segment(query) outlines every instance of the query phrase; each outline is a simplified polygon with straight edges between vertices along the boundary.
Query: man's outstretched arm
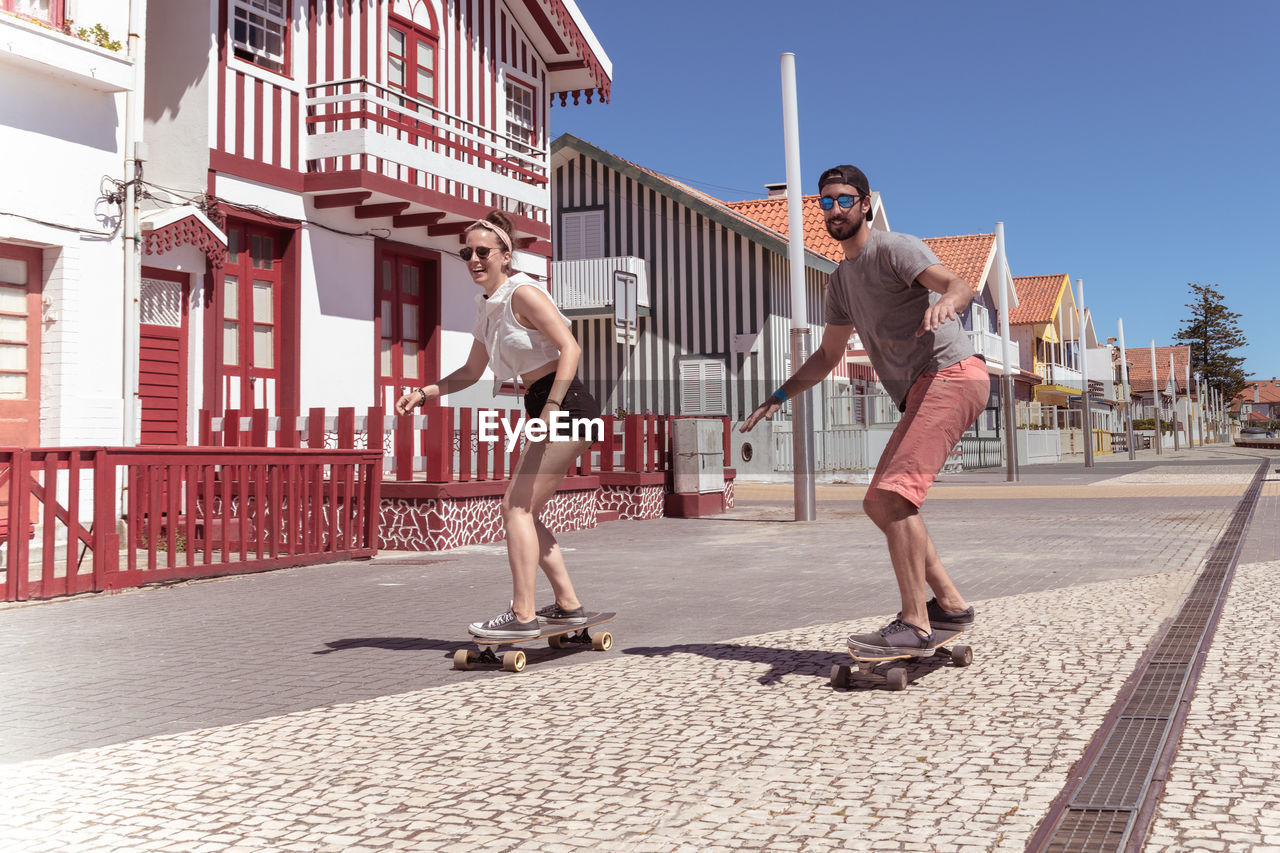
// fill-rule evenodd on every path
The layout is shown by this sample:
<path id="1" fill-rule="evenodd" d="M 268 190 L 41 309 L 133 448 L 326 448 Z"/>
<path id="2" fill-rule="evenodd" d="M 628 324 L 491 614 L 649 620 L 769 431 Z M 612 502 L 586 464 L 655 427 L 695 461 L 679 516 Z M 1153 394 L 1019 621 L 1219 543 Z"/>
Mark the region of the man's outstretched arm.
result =
<path id="1" fill-rule="evenodd" d="M 748 432 L 761 420 L 774 414 L 781 406 L 784 400 L 808 389 L 825 378 L 838 363 L 843 356 L 854 327 L 850 325 L 826 325 L 819 347 L 790 378 L 786 380 L 776 393 L 758 405 L 740 428 L 740 432 Z"/>

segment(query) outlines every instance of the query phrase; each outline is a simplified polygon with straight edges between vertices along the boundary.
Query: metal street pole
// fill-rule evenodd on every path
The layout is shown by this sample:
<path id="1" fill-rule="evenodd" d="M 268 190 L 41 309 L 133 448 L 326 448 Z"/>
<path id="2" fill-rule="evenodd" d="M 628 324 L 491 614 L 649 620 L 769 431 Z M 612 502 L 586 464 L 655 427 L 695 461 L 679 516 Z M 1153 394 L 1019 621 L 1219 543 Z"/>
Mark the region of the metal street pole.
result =
<path id="1" fill-rule="evenodd" d="M 782 91 L 788 210 L 791 311 L 790 347 L 792 371 L 796 372 L 812 352 L 807 313 L 802 202 L 795 53 L 781 54 Z M 810 389 L 798 395 L 793 402 L 793 429 L 794 515 L 796 521 L 811 521 L 815 519 L 815 499 L 813 430 Z"/>
<path id="2" fill-rule="evenodd" d="M 1089 316 L 1084 301 L 1084 291 L 1082 279 L 1077 278 L 1077 287 L 1079 295 L 1080 327 L 1079 331 L 1082 414 L 1085 458 L 1084 467 L 1089 468 L 1094 467 L 1093 436 L 1089 395 L 1087 336 Z"/>
<path id="3" fill-rule="evenodd" d="M 1000 390 L 1006 439 L 1006 482 L 1016 482 L 1019 478 L 1017 454 L 1016 417 L 1013 374 L 1012 370 L 1009 313 L 1012 302 L 1012 283 L 1004 247 L 1004 222 L 996 222 L 997 253 L 1001 269 L 1000 303 L 999 307 L 1002 357 L 1003 368 L 1000 383 Z"/>
<path id="4" fill-rule="evenodd" d="M 1157 454 L 1162 456 L 1161 410 L 1161 396 L 1158 381 L 1156 350 L 1153 338 L 1150 343 L 1150 351 L 1152 374 L 1154 409 L 1155 441 Z"/>
<path id="5" fill-rule="evenodd" d="M 1127 436 L 1128 457 L 1131 461 L 1135 459 L 1136 449 L 1133 431 L 1132 402 L 1130 390 L 1126 351 L 1124 339 L 1123 324 L 1122 318 L 1118 318 L 1118 329 L 1121 354 L 1122 388 L 1125 401 L 1125 413 Z"/>
<path id="6" fill-rule="evenodd" d="M 1173 385 L 1172 396 L 1172 427 L 1174 446 L 1174 452 L 1180 452 L 1177 382 L 1173 354 L 1171 350 L 1169 353 L 1169 377 Z"/>

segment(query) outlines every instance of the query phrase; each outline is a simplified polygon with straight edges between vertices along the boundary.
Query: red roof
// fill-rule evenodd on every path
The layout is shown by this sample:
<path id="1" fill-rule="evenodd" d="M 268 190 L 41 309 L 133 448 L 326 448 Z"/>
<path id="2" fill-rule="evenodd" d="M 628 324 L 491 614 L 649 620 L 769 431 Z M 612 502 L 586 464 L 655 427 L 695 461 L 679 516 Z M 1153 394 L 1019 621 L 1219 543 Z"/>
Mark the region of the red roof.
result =
<path id="1" fill-rule="evenodd" d="M 1046 324 L 1052 322 L 1054 312 L 1063 291 L 1064 283 L 1068 278 L 1065 274 L 1014 277 L 1013 280 L 1019 303 L 1010 313 L 1010 324 Z"/>
<path id="2" fill-rule="evenodd" d="M 824 217 L 817 200 L 819 195 L 802 196 L 802 216 L 805 248 L 839 263 L 845 258 L 840 243 L 830 236 L 826 229 Z M 775 196 L 767 198 L 723 203 L 728 208 L 759 223 L 789 239 L 788 209 L 786 196 Z"/>
<path id="3" fill-rule="evenodd" d="M 1273 407 L 1280 406 L 1280 384 L 1274 376 L 1271 380 L 1261 379 L 1251 379 L 1245 389 L 1234 397 L 1231 403 L 1232 410 L 1237 410 L 1240 403 L 1253 403 L 1269 405 Z"/>
<path id="4" fill-rule="evenodd" d="M 932 249 L 942 263 L 967 282 L 976 291 L 980 290 L 995 246 L 995 234 L 970 235 L 924 238 L 924 242 Z M 825 219 L 817 202 L 819 195 L 802 196 L 802 208 L 805 246 L 808 250 L 821 254 L 838 263 L 845 258 L 839 242 L 830 236 L 825 225 Z M 788 206 L 785 195 L 767 198 L 723 203 L 729 208 L 785 236 L 789 236 Z"/>
<path id="5" fill-rule="evenodd" d="M 985 274 L 994 255 L 996 234 L 981 234 L 922 238 L 923 240 L 947 268 L 966 281 L 975 292 L 980 292 L 985 282 Z"/>
<path id="6" fill-rule="evenodd" d="M 1179 393 L 1186 392 L 1186 368 L 1190 360 L 1190 345 L 1176 345 L 1170 346 L 1156 347 L 1156 365 L 1158 382 L 1162 390 L 1168 386 L 1169 359 L 1171 352 L 1174 360 L 1174 375 Z M 1130 386 L 1131 392 L 1150 392 L 1152 388 L 1152 367 L 1150 347 L 1131 347 L 1126 350 Z M 1118 364 L 1120 351 L 1117 346 L 1113 351 L 1113 360 Z"/>

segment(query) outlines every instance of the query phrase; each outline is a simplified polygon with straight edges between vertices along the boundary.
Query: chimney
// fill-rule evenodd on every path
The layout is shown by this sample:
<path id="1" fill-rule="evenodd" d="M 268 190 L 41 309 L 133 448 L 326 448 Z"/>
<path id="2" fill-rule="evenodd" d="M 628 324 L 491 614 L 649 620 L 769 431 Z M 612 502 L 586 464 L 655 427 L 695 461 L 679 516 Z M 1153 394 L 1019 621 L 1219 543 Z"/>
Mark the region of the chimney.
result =
<path id="1" fill-rule="evenodd" d="M 786 182 L 774 183 L 765 184 L 765 187 L 768 193 L 768 198 L 785 197 L 787 188 Z"/>
<path id="2" fill-rule="evenodd" d="M 1259 387 L 1256 382 L 1253 386 L 1253 400 L 1254 404 L 1259 403 Z"/>

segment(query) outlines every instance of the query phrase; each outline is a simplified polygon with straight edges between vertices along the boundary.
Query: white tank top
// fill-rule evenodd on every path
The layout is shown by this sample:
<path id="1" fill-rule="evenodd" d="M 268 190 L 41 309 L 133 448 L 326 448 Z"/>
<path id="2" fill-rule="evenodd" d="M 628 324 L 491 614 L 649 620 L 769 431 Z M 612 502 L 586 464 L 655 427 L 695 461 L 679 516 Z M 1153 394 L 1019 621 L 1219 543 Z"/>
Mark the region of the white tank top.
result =
<path id="1" fill-rule="evenodd" d="M 517 319 L 510 299 L 520 286 L 532 286 L 542 289 L 535 280 L 522 272 L 510 276 L 488 299 L 478 296 L 479 308 L 473 336 L 487 348 L 490 367 L 497 383 L 513 379 L 559 358 L 560 352 L 554 343 L 541 331 L 523 326 Z M 556 307 L 557 313 L 568 328 L 572 324 Z"/>

